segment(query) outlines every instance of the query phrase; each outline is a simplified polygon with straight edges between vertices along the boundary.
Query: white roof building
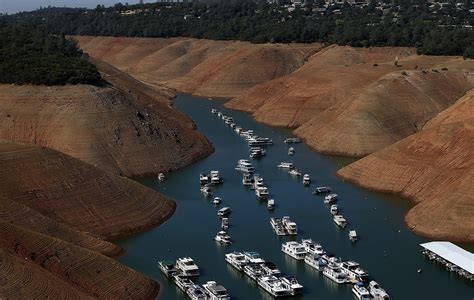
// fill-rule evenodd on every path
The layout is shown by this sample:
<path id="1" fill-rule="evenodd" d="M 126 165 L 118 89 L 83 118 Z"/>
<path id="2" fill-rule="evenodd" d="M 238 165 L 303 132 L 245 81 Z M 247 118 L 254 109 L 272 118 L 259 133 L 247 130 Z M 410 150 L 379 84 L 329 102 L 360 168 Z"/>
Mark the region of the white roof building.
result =
<path id="1" fill-rule="evenodd" d="M 441 257 L 447 261 L 458 266 L 471 274 L 474 274 L 474 254 L 461 248 L 454 244 L 449 242 L 441 241 L 435 241 L 422 244 L 420 246 L 432 252 Z"/>

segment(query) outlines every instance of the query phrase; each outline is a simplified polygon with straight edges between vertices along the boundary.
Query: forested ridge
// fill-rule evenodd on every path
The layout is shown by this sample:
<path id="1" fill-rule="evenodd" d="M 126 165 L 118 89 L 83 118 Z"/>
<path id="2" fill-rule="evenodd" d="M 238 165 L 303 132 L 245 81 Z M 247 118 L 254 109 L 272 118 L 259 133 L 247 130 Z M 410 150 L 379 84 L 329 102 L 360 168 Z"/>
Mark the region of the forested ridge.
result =
<path id="1" fill-rule="evenodd" d="M 48 34 L 43 30 L 27 24 L 8 24 L 4 21 L 0 23 L 0 82 L 5 83 L 45 85 L 53 85 L 76 84 L 82 83 L 87 84 L 95 84 L 99 83 L 101 78 L 99 73 L 96 68 L 83 57 L 83 53 L 77 46 L 76 42 L 66 38 L 62 35 Z"/>
<path id="2" fill-rule="evenodd" d="M 98 6 L 94 9 L 47 8 L 3 17 L 8 23 L 26 23 L 42 29 L 49 33 L 61 35 L 88 35 L 152 37 L 191 37 L 224 40 L 243 40 L 256 43 L 273 42 L 285 43 L 298 42 L 306 43 L 316 42 L 364 47 L 375 46 L 403 46 L 416 47 L 419 53 L 434 55 L 463 55 L 467 57 L 474 57 L 474 13 L 470 12 L 473 8 L 470 0 L 459 3 L 449 2 L 442 5 L 430 3 L 424 0 L 396 0 L 381 2 L 372 2 L 366 5 L 335 4 L 325 7 L 321 1 L 313 2 L 304 7 L 289 11 L 288 6 L 273 4 L 258 0 L 231 0 L 227 1 L 214 0 L 183 3 L 157 3 L 141 5 L 129 5 L 117 4 L 111 7 Z"/>

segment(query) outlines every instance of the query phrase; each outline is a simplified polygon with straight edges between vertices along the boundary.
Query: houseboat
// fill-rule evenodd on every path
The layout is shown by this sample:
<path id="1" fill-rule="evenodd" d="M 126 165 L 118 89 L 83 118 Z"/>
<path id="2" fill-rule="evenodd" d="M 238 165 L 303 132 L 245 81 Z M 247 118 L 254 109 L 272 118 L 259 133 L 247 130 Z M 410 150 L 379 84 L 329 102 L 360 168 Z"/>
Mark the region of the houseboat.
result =
<path id="1" fill-rule="evenodd" d="M 186 293 L 191 300 L 207 300 L 208 298 L 208 297 L 205 291 L 201 286 L 196 284 L 191 284 L 193 285 L 189 286 L 186 292 Z"/>
<path id="2" fill-rule="evenodd" d="M 175 275 L 174 274 L 173 279 L 177 287 L 183 291 L 185 294 L 188 289 L 188 288 L 194 284 L 187 276 L 181 275 Z"/>
<path id="3" fill-rule="evenodd" d="M 273 210 L 275 207 L 275 200 L 273 199 L 269 199 L 267 202 L 267 209 L 269 210 Z"/>
<path id="4" fill-rule="evenodd" d="M 239 252 L 234 252 L 226 254 L 225 255 L 225 259 L 227 263 L 228 263 L 235 268 L 240 271 L 243 271 L 244 265 L 245 267 L 248 263 L 249 265 L 249 260 L 247 258 L 243 253 Z"/>
<path id="5" fill-rule="evenodd" d="M 334 264 L 329 263 L 325 269 L 323 271 L 323 275 L 330 279 L 331 280 L 339 284 L 341 284 L 346 283 L 347 279 L 346 274 L 342 272 L 341 268 L 338 266 Z"/>
<path id="6" fill-rule="evenodd" d="M 326 196 L 325 195 L 324 203 L 327 204 L 331 204 L 337 201 L 338 195 L 336 194 L 330 194 Z"/>
<path id="7" fill-rule="evenodd" d="M 326 263 L 319 255 L 315 254 L 308 253 L 305 258 L 304 260 L 306 264 L 315 269 L 321 272 L 322 272 L 327 265 Z"/>
<path id="8" fill-rule="evenodd" d="M 231 239 L 230 235 L 228 235 L 226 231 L 222 230 L 218 232 L 214 238 L 215 241 L 223 245 L 227 245 L 231 244 Z"/>
<path id="9" fill-rule="evenodd" d="M 359 263 L 352 261 L 345 261 L 340 264 L 341 269 L 346 275 L 349 280 L 353 282 L 368 282 L 369 278 L 369 273 L 364 270 L 360 267 Z"/>
<path id="10" fill-rule="evenodd" d="M 176 268 L 180 271 L 182 276 L 190 277 L 199 276 L 199 270 L 198 266 L 194 263 L 193 259 L 189 257 L 182 257 L 184 258 L 179 258 L 176 262 Z"/>
<path id="11" fill-rule="evenodd" d="M 356 230 L 350 230 L 348 236 L 349 236 L 349 240 L 352 242 L 356 242 L 358 238 L 357 235 Z"/>
<path id="12" fill-rule="evenodd" d="M 284 143 L 288 143 L 286 144 L 293 143 L 300 143 L 301 141 L 301 139 L 296 137 L 291 137 L 293 138 L 288 138 L 284 140 Z"/>
<path id="13" fill-rule="evenodd" d="M 217 213 L 218 216 L 221 217 L 228 215 L 231 213 L 231 209 L 228 207 L 222 207 L 224 208 L 219 209 Z"/>
<path id="14" fill-rule="evenodd" d="M 280 279 L 272 275 L 268 275 L 270 276 L 262 276 L 258 281 L 258 285 L 271 295 L 276 298 L 279 297 L 286 297 L 291 295 L 293 291 L 283 285 Z"/>
<path id="15" fill-rule="evenodd" d="M 311 239 L 302 239 L 301 243 L 305 248 L 307 252 L 311 254 L 315 254 L 319 256 L 323 255 L 326 253 L 323 248 L 320 244 L 316 243 Z"/>
<path id="16" fill-rule="evenodd" d="M 297 224 L 293 221 L 291 220 L 289 216 L 284 216 L 282 219 L 282 223 L 288 235 L 297 235 L 298 233 L 298 229 Z"/>
<path id="17" fill-rule="evenodd" d="M 255 192 L 257 199 L 261 200 L 265 200 L 268 199 L 269 193 L 267 188 L 265 187 L 259 187 L 255 189 Z"/>
<path id="18" fill-rule="evenodd" d="M 275 233 L 279 236 L 283 236 L 287 234 L 281 218 L 270 218 L 270 223 Z"/>
<path id="19" fill-rule="evenodd" d="M 390 298 L 389 296 L 384 289 L 380 287 L 380 286 L 377 282 L 373 281 L 372 280 L 369 284 L 369 285 L 368 289 L 371 295 L 374 299 L 375 300 L 390 300 Z"/>
<path id="20" fill-rule="evenodd" d="M 355 295 L 358 300 L 369 300 L 372 298 L 368 290 L 364 287 L 363 283 L 359 282 L 355 284 L 354 283 L 352 290 L 353 294 Z"/>
<path id="21" fill-rule="evenodd" d="M 309 175 L 310 174 L 304 174 L 303 179 L 303 185 L 305 186 L 309 186 L 311 183 L 311 179 Z"/>
<path id="22" fill-rule="evenodd" d="M 304 260 L 305 257 L 307 253 L 304 246 L 301 244 L 295 241 L 290 241 L 282 244 L 281 251 L 291 257 L 297 260 Z"/>
<path id="23" fill-rule="evenodd" d="M 231 299 L 229 294 L 226 289 L 226 288 L 221 285 L 219 285 L 214 281 L 209 281 L 202 285 L 207 292 L 209 296 L 208 299 L 211 300 L 229 300 Z"/>
<path id="24" fill-rule="evenodd" d="M 293 163 L 289 162 L 282 162 L 278 165 L 277 166 L 278 168 L 285 169 L 292 169 L 293 167 Z"/>
<path id="25" fill-rule="evenodd" d="M 347 222 L 345 218 L 341 215 L 334 215 L 333 220 L 335 223 L 337 225 L 342 228 L 345 228 L 347 224 Z"/>
<path id="26" fill-rule="evenodd" d="M 171 278 L 175 275 L 176 275 L 178 271 L 175 266 L 174 262 L 170 261 L 159 261 L 158 264 L 161 271 L 166 277 Z"/>
<path id="27" fill-rule="evenodd" d="M 284 276 L 279 278 L 281 281 L 283 286 L 287 289 L 291 290 L 291 295 L 294 296 L 303 294 L 304 290 L 304 289 L 303 285 L 300 284 L 295 277 L 291 276 Z"/>
<path id="28" fill-rule="evenodd" d="M 313 193 L 311 194 L 316 195 L 329 193 L 333 190 L 329 187 L 317 187 Z"/>

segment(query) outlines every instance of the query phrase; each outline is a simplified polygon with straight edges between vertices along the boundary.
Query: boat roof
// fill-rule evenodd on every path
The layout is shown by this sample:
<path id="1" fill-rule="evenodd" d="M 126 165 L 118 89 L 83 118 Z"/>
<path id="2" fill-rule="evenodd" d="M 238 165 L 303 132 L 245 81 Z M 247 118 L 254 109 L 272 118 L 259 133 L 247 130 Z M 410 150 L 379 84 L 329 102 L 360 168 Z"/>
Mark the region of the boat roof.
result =
<path id="1" fill-rule="evenodd" d="M 444 241 L 434 241 L 431 242 L 420 244 L 420 246 L 436 254 L 449 262 L 454 264 L 472 274 L 474 274 L 474 254 L 450 242 Z"/>

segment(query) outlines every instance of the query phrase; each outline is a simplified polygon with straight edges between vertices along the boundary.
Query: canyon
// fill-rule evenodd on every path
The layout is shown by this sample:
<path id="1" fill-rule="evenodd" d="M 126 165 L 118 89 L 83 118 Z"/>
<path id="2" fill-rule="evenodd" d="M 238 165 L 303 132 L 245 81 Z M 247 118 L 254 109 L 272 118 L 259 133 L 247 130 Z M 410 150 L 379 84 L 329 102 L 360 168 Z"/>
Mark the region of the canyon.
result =
<path id="1" fill-rule="evenodd" d="M 365 157 L 339 171 L 338 175 L 355 183 L 372 189 L 399 194 L 412 199 L 416 205 L 407 213 L 406 222 L 415 232 L 429 237 L 470 242 L 474 241 L 471 231 L 474 225 L 474 201 L 469 186 L 474 186 L 472 171 L 471 117 L 472 107 L 468 103 L 474 87 L 474 61 L 459 57 L 418 55 L 413 48 L 357 48 L 346 46 L 298 45 L 250 45 L 243 42 L 199 40 L 187 38 L 153 39 L 102 37 L 74 37 L 89 55 L 113 65 L 141 81 L 157 86 L 167 86 L 182 92 L 210 98 L 229 98 L 226 107 L 251 113 L 257 121 L 268 125 L 289 128 L 315 150 L 322 153 L 358 157 Z"/>

